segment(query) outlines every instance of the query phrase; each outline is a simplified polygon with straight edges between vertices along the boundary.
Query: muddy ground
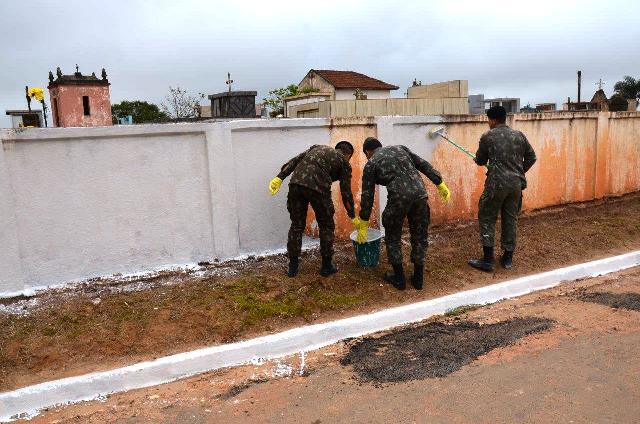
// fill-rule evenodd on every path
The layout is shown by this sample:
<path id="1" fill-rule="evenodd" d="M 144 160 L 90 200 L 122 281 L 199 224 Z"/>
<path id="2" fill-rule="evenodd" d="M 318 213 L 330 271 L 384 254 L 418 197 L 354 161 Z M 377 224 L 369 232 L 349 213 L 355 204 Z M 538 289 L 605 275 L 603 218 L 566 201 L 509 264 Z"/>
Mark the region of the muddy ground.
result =
<path id="1" fill-rule="evenodd" d="M 105 369 L 192 349 L 369 311 L 385 307 L 439 296 L 545 270 L 640 249 L 640 194 L 635 194 L 616 199 L 559 207 L 523 216 L 520 223 L 519 247 L 515 257 L 515 268 L 508 272 L 500 269 L 490 275 L 470 269 L 466 263 L 470 256 L 480 252 L 476 224 L 434 228 L 431 232 L 424 290 L 399 292 L 381 282 L 386 265 L 371 269 L 361 269 L 354 263 L 353 252 L 349 243 L 338 246 L 336 260 L 340 273 L 324 279 L 317 274 L 320 263 L 318 251 L 310 251 L 303 257 L 300 277 L 291 279 L 285 277 L 286 258 L 282 255 L 222 265 L 209 265 L 184 273 L 162 272 L 150 278 L 122 280 L 95 280 L 71 290 L 61 290 L 26 299 L 4 300 L 0 312 L 0 392 L 43 381 Z"/>
<path id="2" fill-rule="evenodd" d="M 341 423 L 345 422 L 486 423 L 637 423 L 640 415 L 640 357 L 637 352 L 640 341 L 640 312 L 581 300 L 581 296 L 596 293 L 617 294 L 640 293 L 640 267 L 618 273 L 564 284 L 555 288 L 482 307 L 460 309 L 455 313 L 362 339 L 346 341 L 315 351 L 278 360 L 225 369 L 164 385 L 112 395 L 107 399 L 47 410 L 33 420 L 33 424 L 102 423 L 256 423 Z M 428 369 L 416 376 L 413 372 L 394 382 L 362 381 L 358 368 L 344 362 L 357 351 L 361 361 L 376 363 L 384 349 L 364 351 L 358 347 L 368 340 L 381 341 L 402 340 L 402 345 L 388 345 L 387 350 L 401 348 L 408 352 L 424 351 L 424 339 L 407 337 L 440 328 L 457 335 L 440 341 L 447 353 L 456 352 L 463 356 L 477 342 L 478 330 L 485 328 L 509 342 L 491 348 L 463 366 L 437 377 L 427 375 L 434 364 L 420 358 L 398 357 L 385 363 L 392 373 L 395 368 Z"/>

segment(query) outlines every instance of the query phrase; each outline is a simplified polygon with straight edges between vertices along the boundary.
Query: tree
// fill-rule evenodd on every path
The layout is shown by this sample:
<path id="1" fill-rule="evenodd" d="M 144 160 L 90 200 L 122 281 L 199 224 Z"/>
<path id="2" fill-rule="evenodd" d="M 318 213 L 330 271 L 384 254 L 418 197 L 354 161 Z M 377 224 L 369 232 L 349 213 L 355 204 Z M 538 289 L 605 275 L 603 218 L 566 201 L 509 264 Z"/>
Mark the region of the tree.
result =
<path id="1" fill-rule="evenodd" d="M 609 110 L 613 112 L 622 111 L 627 111 L 628 109 L 628 101 L 626 98 L 619 94 L 614 94 L 609 100 Z"/>
<path id="2" fill-rule="evenodd" d="M 614 85 L 614 89 L 616 93 L 620 95 L 626 99 L 631 99 L 640 100 L 640 79 L 637 80 L 630 76 L 625 76 L 623 80 L 618 82 Z"/>
<path id="3" fill-rule="evenodd" d="M 268 96 L 262 100 L 271 111 L 271 117 L 275 117 L 284 115 L 284 98 L 308 93 L 319 92 L 319 89 L 307 87 L 301 89 L 295 84 L 291 84 L 283 88 L 277 88 L 270 91 Z"/>
<path id="4" fill-rule="evenodd" d="M 277 88 L 270 91 L 267 97 L 262 100 L 271 111 L 270 113 L 272 117 L 276 117 L 280 115 L 284 115 L 284 106 L 283 99 L 287 97 L 294 96 L 300 93 L 298 91 L 298 86 L 295 84 L 291 84 L 286 87 L 282 88 Z"/>
<path id="5" fill-rule="evenodd" d="M 157 105 L 143 101 L 138 100 L 130 101 L 125 101 L 112 105 L 112 114 L 113 122 L 117 123 L 119 118 L 123 118 L 131 114 L 134 124 L 154 122 L 160 122 L 168 120 L 169 118 L 167 114 L 163 113 Z"/>
<path id="6" fill-rule="evenodd" d="M 193 118 L 197 116 L 199 103 L 197 97 L 191 96 L 187 93 L 187 90 L 183 90 L 178 86 L 175 88 L 169 86 L 169 93 L 165 98 L 165 102 L 162 102 L 161 107 L 163 112 L 173 119 Z"/>

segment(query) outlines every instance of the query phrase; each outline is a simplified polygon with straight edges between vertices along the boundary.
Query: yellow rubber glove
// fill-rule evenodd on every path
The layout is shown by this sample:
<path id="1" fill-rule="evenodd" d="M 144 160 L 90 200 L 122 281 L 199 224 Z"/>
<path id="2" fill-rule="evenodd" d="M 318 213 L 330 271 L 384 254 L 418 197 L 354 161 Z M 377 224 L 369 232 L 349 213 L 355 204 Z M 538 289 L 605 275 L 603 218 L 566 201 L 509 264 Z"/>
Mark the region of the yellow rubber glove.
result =
<path id="1" fill-rule="evenodd" d="M 275 177 L 270 181 L 269 186 L 269 190 L 271 194 L 272 195 L 273 195 L 277 194 L 280 189 L 281 186 L 283 181 L 279 177 Z"/>
<path id="2" fill-rule="evenodd" d="M 360 225 L 358 228 L 358 232 L 357 237 L 356 239 L 357 243 L 362 244 L 366 242 L 367 240 L 367 233 L 369 225 L 369 221 L 364 221 L 360 220 Z"/>
<path id="3" fill-rule="evenodd" d="M 354 226 L 355 229 L 358 230 L 362 222 L 358 216 L 355 216 L 351 221 Z"/>
<path id="4" fill-rule="evenodd" d="M 448 203 L 450 200 L 451 195 L 449 190 L 445 183 L 441 182 L 437 187 L 438 193 L 441 198 L 443 201 Z"/>

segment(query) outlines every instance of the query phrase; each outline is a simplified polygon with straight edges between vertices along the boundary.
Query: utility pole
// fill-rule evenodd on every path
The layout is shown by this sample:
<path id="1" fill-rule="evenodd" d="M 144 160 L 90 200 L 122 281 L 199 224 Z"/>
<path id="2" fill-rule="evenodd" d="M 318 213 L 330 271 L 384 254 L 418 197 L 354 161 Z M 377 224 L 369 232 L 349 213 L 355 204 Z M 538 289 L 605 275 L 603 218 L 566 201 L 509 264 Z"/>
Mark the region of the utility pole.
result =
<path id="1" fill-rule="evenodd" d="M 578 84 L 578 91 L 577 102 L 580 103 L 581 101 L 581 82 L 582 72 L 580 71 L 577 72 Z"/>
<path id="2" fill-rule="evenodd" d="M 28 110 L 30 114 L 31 112 L 31 98 L 29 95 L 29 90 L 28 86 L 25 86 L 25 93 L 28 106 Z"/>

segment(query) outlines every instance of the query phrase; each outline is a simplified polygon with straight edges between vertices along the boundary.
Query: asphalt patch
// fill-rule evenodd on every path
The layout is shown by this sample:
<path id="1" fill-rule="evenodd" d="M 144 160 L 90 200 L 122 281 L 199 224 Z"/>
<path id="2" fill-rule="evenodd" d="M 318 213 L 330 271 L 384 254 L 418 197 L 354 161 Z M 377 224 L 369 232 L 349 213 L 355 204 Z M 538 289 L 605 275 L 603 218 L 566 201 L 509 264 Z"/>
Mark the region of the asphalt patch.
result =
<path id="1" fill-rule="evenodd" d="M 352 366 L 357 380 L 361 382 L 391 383 L 440 377 L 444 377 L 470 363 L 480 356 L 496 348 L 510 345 L 525 336 L 550 329 L 555 322 L 549 319 L 533 317 L 515 319 L 498 323 L 482 325 L 474 322 L 462 321 L 452 324 L 433 322 L 410 327 L 377 337 L 367 337 L 355 343 L 341 360 L 341 365 Z"/>
<path id="2" fill-rule="evenodd" d="M 580 300 L 605 305 L 614 308 L 621 308 L 631 310 L 640 311 L 640 294 L 636 293 L 621 293 L 599 292 L 587 293 L 583 294 L 578 297 Z"/>

